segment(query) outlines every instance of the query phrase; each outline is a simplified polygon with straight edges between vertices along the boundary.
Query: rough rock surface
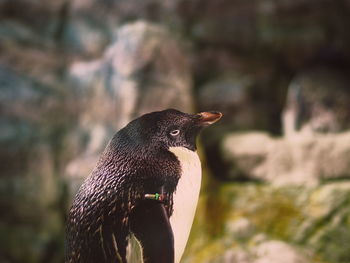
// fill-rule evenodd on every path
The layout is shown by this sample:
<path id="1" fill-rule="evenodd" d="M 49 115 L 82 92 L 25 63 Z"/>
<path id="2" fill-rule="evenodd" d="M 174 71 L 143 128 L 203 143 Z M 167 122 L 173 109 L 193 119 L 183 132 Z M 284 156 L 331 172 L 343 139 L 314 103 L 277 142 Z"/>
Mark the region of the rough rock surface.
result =
<path id="1" fill-rule="evenodd" d="M 235 183 L 221 185 L 214 181 L 210 182 L 211 188 L 202 195 L 197 212 L 196 220 L 191 237 L 183 262 L 199 263 L 204 262 L 237 262 L 241 263 L 282 262 L 303 262 L 308 263 L 331 262 L 349 262 L 350 229 L 349 225 L 350 215 L 350 180 L 345 182 L 337 182 L 311 187 L 303 185 L 289 185 L 277 187 L 266 184 L 247 183 L 243 184 Z"/>
<path id="2" fill-rule="evenodd" d="M 210 109 L 214 109 L 222 112 L 226 115 L 218 124 L 228 130 L 232 130 L 251 129 L 256 127 L 258 121 L 257 119 L 258 115 L 256 111 L 258 107 L 255 107 L 251 92 L 255 80 L 248 76 L 237 76 L 232 75 L 228 76 L 222 76 L 208 82 L 198 90 L 198 107 L 201 112 Z M 260 122 L 266 121 L 266 119 Z"/>
<path id="3" fill-rule="evenodd" d="M 254 253 L 256 258 L 251 262 L 256 263 L 278 263 L 282 262 L 287 263 L 306 263 L 310 262 L 305 255 L 303 255 L 298 251 L 296 249 L 285 243 L 280 241 L 269 241 L 263 243 L 259 245 L 254 249 Z"/>
<path id="4" fill-rule="evenodd" d="M 348 74 L 329 69 L 319 68 L 300 73 L 292 81 L 289 87 L 287 102 L 283 114 L 283 126 L 285 135 L 289 136 L 298 132 L 307 133 L 333 133 L 343 131 L 349 129 L 350 125 L 350 112 L 349 107 L 350 95 Z"/>
<path id="5" fill-rule="evenodd" d="M 62 251 L 61 243 L 63 223 L 60 212 L 62 208 L 61 197 L 63 189 L 57 176 L 62 159 L 61 150 L 58 146 L 62 139 L 58 132 L 65 129 L 70 120 L 69 111 L 64 115 L 58 114 L 67 108 L 62 98 L 62 91 L 56 89 L 10 68 L 0 67 L 0 106 L 1 110 L 0 123 L 0 156 L 1 160 L 0 171 L 0 206 L 2 219 L 0 225 L 0 262 L 38 262 L 43 261 L 60 262 Z M 37 106 L 40 110 L 34 109 L 33 105 Z"/>
<path id="6" fill-rule="evenodd" d="M 0 262 L 62 262 L 64 218 L 68 204 L 68 194 L 62 179 L 63 174 L 75 175 L 75 189 L 95 164 L 97 155 L 113 132 L 130 119 L 164 101 L 178 102 L 171 106 L 193 111 L 186 101 L 177 98 L 177 92 L 186 97 L 192 92 L 200 110 L 217 107 L 224 112 L 225 118 L 202 135 L 208 165 L 217 176 L 227 180 L 219 182 L 209 181 L 204 189 L 192 238 L 184 262 L 229 262 L 250 263 L 261 259 L 253 257 L 255 249 L 263 247 L 264 255 L 271 260 L 271 254 L 264 244 L 279 241 L 277 248 L 298 252 L 312 263 L 348 263 L 350 250 L 348 164 L 348 102 L 347 87 L 350 61 L 349 14 L 350 1 L 346 0 L 299 1 L 273 0 L 246 1 L 236 0 L 117 0 L 2 0 L 0 4 L 0 214 Z M 261 130 L 281 135 L 281 113 L 285 104 L 288 86 L 292 90 L 296 83 L 304 90 L 303 97 L 307 107 L 298 108 L 288 125 L 298 132 L 305 124 L 310 132 L 328 131 L 329 135 L 289 138 L 273 138 L 266 134 L 252 134 L 234 139 L 235 144 L 225 153 L 217 147 L 225 136 L 239 129 Z M 257 178 L 264 184 L 248 181 L 234 184 L 226 181 L 243 175 Z M 174 35 L 179 35 L 188 42 L 185 58 L 177 54 L 183 52 Z M 285 113 L 299 101 L 289 97 Z M 179 88 L 189 85 L 193 76 L 195 89 Z M 141 18 L 154 24 L 133 23 Z M 114 56 L 122 56 L 122 62 L 114 60 Z M 163 83 L 170 89 L 158 90 Z M 175 75 L 182 76 L 182 81 L 175 81 Z M 162 38 L 163 46 L 153 39 Z M 122 99 L 130 96 L 129 105 Z M 298 115 L 301 108 L 309 111 Z"/>
<path id="7" fill-rule="evenodd" d="M 350 169 L 348 156 L 350 151 L 350 145 L 346 142 L 350 141 L 350 136 L 349 132 L 333 135 L 320 135 L 311 136 L 298 134 L 294 136 L 277 138 L 273 138 L 265 133 L 256 133 L 234 134 L 228 135 L 224 140 L 222 144 L 222 152 L 225 162 L 230 164 L 228 178 L 238 178 L 243 176 L 252 178 L 278 185 L 285 184 L 305 184 L 314 185 L 321 182 L 340 179 L 350 179 Z"/>

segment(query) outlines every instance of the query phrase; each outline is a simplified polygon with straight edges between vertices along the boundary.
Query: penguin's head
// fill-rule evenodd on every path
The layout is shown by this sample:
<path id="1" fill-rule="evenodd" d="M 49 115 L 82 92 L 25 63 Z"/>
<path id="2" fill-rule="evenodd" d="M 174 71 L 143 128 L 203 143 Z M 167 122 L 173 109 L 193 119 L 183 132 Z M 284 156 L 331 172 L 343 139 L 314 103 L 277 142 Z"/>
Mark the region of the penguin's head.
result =
<path id="1" fill-rule="evenodd" d="M 164 148 L 177 147 L 184 147 L 194 151 L 196 150 L 196 138 L 200 131 L 205 127 L 212 124 L 217 121 L 222 117 L 222 113 L 213 111 L 207 112 L 203 112 L 196 114 L 188 114 L 172 109 L 168 109 L 162 111 L 152 112 L 144 115 L 132 121 L 123 129 L 129 137 L 133 139 L 134 142 L 151 147 L 160 147 Z"/>

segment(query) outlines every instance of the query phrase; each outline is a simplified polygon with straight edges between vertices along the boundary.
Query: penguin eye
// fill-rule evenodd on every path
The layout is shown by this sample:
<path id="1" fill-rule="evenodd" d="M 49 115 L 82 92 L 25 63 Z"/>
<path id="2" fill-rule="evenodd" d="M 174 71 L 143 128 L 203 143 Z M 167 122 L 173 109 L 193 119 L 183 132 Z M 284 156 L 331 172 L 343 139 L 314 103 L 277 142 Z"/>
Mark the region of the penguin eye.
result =
<path id="1" fill-rule="evenodd" d="M 173 129 L 170 133 L 171 136 L 175 136 L 179 135 L 180 131 L 181 130 L 176 129 L 174 131 Z"/>

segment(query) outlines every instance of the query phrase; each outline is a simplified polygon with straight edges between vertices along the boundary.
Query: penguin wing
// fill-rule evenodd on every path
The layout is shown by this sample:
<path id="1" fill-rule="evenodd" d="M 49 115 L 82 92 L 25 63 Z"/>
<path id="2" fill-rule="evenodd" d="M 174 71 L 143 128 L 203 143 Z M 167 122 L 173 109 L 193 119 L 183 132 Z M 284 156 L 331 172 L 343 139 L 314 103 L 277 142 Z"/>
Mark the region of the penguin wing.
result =
<path id="1" fill-rule="evenodd" d="M 173 234 L 166 208 L 163 203 L 155 200 L 144 200 L 135 207 L 134 207 L 129 217 L 129 222 L 130 230 L 133 236 L 139 243 L 141 251 L 142 262 L 153 263 L 174 263 L 174 241 Z"/>

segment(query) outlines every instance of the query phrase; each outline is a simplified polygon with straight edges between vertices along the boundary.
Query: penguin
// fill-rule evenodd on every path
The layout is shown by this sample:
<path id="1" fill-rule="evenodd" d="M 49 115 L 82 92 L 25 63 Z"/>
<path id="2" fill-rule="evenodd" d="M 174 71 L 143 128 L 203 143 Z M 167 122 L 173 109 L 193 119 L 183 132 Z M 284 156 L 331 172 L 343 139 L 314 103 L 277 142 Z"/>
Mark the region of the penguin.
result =
<path id="1" fill-rule="evenodd" d="M 223 115 L 219 112 L 212 111 L 195 114 L 187 114 L 174 109 L 169 109 L 146 114 L 132 121 L 114 135 L 106 147 L 93 171 L 80 187 L 74 199 L 67 218 L 66 237 L 65 262 L 75 263 L 80 262 L 88 263 L 92 262 L 145 263 L 178 263 L 184 251 L 193 221 L 198 200 L 201 182 L 201 164 L 196 151 L 196 137 L 203 128 L 219 120 Z"/>

